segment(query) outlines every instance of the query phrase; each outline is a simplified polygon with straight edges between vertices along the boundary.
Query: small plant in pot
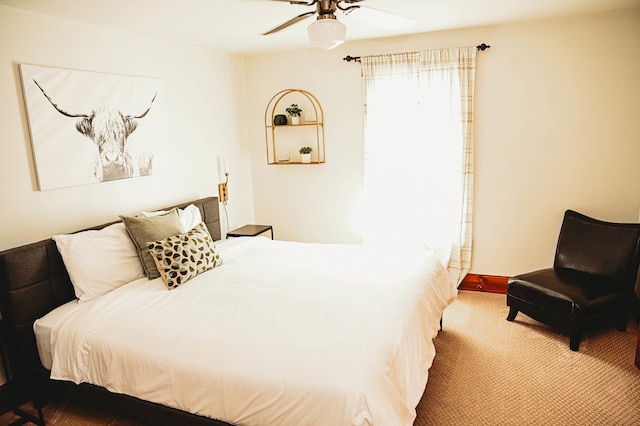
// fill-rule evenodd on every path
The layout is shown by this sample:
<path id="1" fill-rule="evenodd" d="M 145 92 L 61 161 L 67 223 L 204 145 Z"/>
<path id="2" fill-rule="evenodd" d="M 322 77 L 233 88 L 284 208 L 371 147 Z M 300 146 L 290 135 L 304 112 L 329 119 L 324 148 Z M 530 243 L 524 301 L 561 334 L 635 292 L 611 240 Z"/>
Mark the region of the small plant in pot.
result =
<path id="1" fill-rule="evenodd" d="M 311 161 L 311 157 L 312 147 L 306 146 L 299 148 L 299 152 L 301 155 L 301 159 L 302 163 L 310 163 Z"/>
<path id="2" fill-rule="evenodd" d="M 299 124 L 300 117 L 302 112 L 302 109 L 296 104 L 291 104 L 290 106 L 285 109 L 286 113 L 291 117 L 292 123 L 293 124 Z"/>

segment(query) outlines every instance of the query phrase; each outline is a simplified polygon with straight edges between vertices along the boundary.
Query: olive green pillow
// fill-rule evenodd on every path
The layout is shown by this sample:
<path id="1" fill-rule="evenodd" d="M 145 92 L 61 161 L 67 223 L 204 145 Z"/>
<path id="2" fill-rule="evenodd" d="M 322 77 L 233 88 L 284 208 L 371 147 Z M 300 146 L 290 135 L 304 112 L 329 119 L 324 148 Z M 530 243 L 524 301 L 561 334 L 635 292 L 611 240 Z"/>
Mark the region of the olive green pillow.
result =
<path id="1" fill-rule="evenodd" d="M 163 214 L 151 217 L 141 216 L 120 216 L 130 237 L 134 244 L 146 275 L 148 279 L 152 279 L 160 277 L 154 261 L 147 247 L 148 242 L 161 240 L 174 235 L 182 233 L 182 228 L 177 209 L 175 208 Z"/>

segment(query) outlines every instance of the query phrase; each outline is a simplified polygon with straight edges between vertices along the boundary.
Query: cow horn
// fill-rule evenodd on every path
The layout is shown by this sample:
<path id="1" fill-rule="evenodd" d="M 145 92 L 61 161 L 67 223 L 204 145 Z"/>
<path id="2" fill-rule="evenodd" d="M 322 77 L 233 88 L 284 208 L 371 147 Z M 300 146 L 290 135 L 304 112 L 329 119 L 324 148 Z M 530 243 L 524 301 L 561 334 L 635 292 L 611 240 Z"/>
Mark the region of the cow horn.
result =
<path id="1" fill-rule="evenodd" d="M 42 92 L 56 110 L 62 114 L 68 117 L 74 118 L 78 118 L 82 117 L 87 118 L 90 116 L 86 114 L 71 114 L 59 108 L 57 104 L 50 98 L 44 90 L 38 83 L 34 78 L 33 80 L 34 82 Z"/>
<path id="2" fill-rule="evenodd" d="M 152 99 L 148 108 L 145 112 L 140 115 L 136 116 L 127 116 L 124 118 L 129 119 L 133 118 L 135 119 L 139 119 L 145 117 L 150 110 L 153 103 L 154 102 L 157 95 L 157 92 Z"/>

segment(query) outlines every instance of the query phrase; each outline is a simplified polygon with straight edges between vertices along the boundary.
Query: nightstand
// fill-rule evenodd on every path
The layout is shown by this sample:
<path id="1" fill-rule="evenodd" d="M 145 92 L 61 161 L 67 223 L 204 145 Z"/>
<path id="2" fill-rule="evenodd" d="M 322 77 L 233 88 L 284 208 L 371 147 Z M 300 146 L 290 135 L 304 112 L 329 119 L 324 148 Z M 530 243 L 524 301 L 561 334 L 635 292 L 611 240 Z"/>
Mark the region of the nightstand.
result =
<path id="1" fill-rule="evenodd" d="M 639 370 L 640 368 L 640 326 L 638 326 L 638 344 L 636 347 L 636 368 L 637 366 Z"/>
<path id="2" fill-rule="evenodd" d="M 231 231 L 227 233 L 227 237 L 253 237 L 261 234 L 265 232 L 270 231 L 272 241 L 274 237 L 273 232 L 273 227 L 270 225 L 261 225 L 249 224 L 236 229 Z"/>
<path id="3" fill-rule="evenodd" d="M 6 333 L 4 327 L 4 323 L 0 317 L 0 361 L 2 364 L 6 381 L 5 385 L 5 389 L 9 387 L 11 378 L 11 372 L 9 368 L 8 357 L 8 353 L 6 337 Z"/>

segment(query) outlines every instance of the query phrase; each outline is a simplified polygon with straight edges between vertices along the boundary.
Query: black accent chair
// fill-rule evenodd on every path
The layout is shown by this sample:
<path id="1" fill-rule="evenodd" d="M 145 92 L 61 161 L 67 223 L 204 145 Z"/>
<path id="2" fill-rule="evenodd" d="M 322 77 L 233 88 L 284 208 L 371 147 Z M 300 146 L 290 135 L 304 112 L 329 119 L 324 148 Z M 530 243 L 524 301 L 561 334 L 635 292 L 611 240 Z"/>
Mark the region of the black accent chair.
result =
<path id="1" fill-rule="evenodd" d="M 556 250 L 553 267 L 511 277 L 508 283 L 507 304 L 510 308 L 507 320 L 513 321 L 519 311 L 544 324 L 564 329 L 570 333 L 570 349 L 578 352 L 582 331 L 589 327 L 617 319 L 617 329 L 625 332 L 634 297 L 634 286 L 638 272 L 640 256 L 640 224 L 606 222 L 594 219 L 568 209 L 564 215 Z"/>

